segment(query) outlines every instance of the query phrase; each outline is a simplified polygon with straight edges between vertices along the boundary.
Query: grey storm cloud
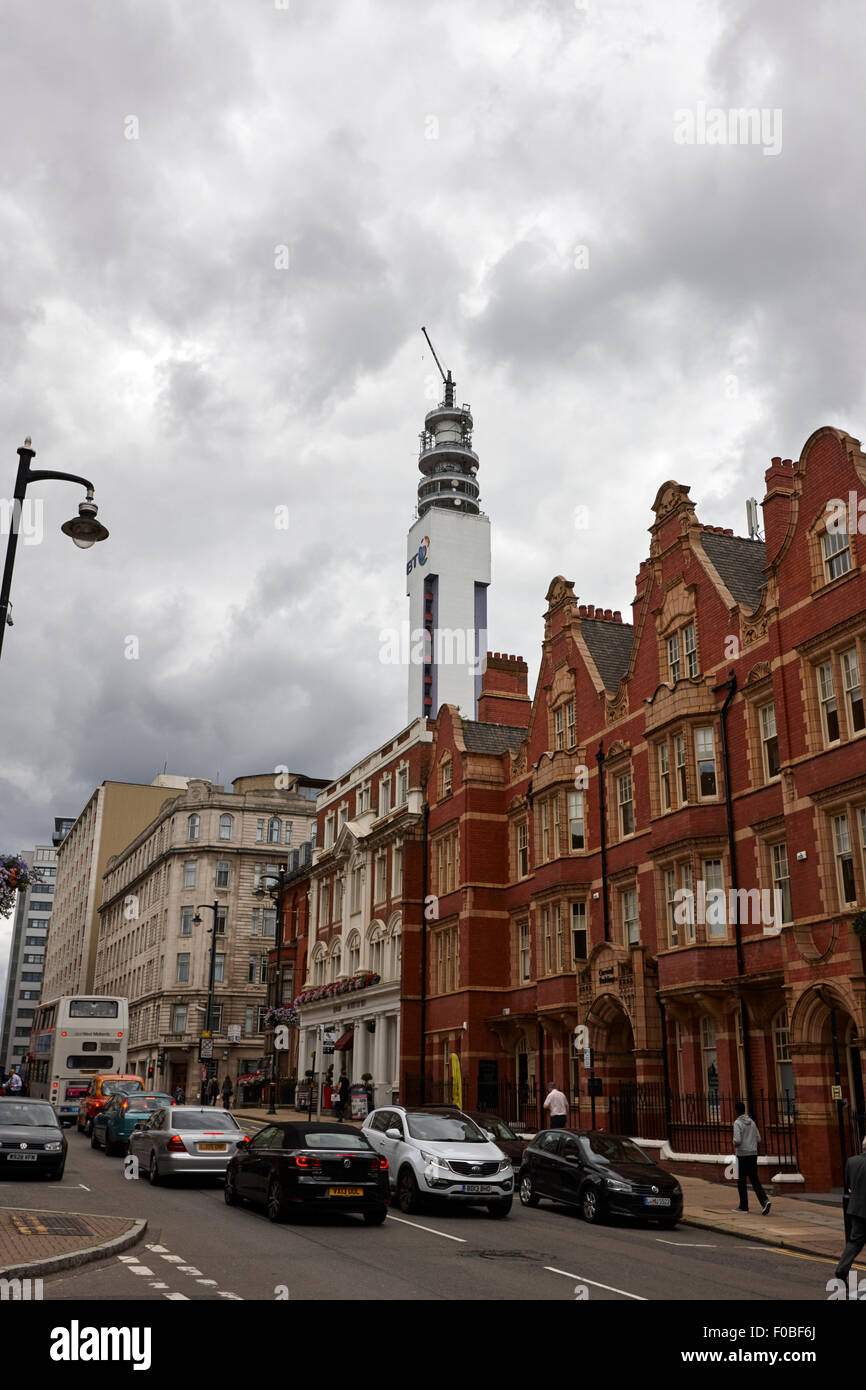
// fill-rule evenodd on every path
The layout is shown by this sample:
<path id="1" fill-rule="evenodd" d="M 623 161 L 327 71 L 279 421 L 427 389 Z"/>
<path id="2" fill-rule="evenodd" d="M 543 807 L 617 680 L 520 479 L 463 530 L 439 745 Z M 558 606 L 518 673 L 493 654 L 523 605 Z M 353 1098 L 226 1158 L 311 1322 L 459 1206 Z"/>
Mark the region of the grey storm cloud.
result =
<path id="1" fill-rule="evenodd" d="M 522 654 L 537 669 L 544 595 L 553 574 L 567 573 L 585 601 L 628 610 L 657 485 L 672 476 L 690 484 L 701 518 L 743 531 L 745 497 L 761 494 L 768 457 L 795 454 L 815 427 L 829 422 L 861 434 L 862 222 L 864 125 L 854 0 L 823 8 L 767 3 L 505 0 L 417 7 L 394 0 L 239 4 L 210 0 L 64 4 L 42 0 L 7 15 L 0 64 L 0 118 L 7 133 L 0 197 L 0 435 L 8 496 L 22 438 L 33 435 L 38 466 L 91 476 L 110 541 L 79 553 L 58 533 L 81 494 L 56 482 L 32 489 L 44 506 L 43 542 L 19 547 L 0 681 L 5 744 L 0 769 L 0 850 L 48 840 L 55 815 L 76 813 L 103 778 L 150 781 L 162 769 L 225 779 L 285 763 L 315 775 L 336 775 L 406 723 L 406 671 L 381 662 L 381 633 L 405 620 L 405 542 L 417 488 L 417 434 L 438 392 L 438 373 L 419 331 L 423 322 L 473 410 L 483 504 L 493 524 L 489 646 Z M 782 150 L 676 143 L 675 112 L 699 107 L 779 109 Z M 589 527 L 576 529 L 575 508 L 588 508 Z"/>

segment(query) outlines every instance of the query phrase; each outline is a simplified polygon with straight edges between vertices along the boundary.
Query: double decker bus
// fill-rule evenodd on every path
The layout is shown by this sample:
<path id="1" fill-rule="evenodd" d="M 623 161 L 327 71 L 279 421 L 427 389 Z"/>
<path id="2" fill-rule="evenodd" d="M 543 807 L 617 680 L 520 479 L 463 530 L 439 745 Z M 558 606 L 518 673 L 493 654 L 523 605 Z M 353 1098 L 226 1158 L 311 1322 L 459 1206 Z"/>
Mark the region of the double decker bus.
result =
<path id="1" fill-rule="evenodd" d="M 128 999 L 119 997 L 80 995 L 66 996 L 36 1006 L 28 1059 L 27 1077 L 30 1097 L 50 1101 L 62 1124 L 73 1122 L 77 1116 L 81 1097 L 87 1093 L 92 1077 L 100 1073 L 122 1073 L 126 1071 L 128 1039 Z"/>

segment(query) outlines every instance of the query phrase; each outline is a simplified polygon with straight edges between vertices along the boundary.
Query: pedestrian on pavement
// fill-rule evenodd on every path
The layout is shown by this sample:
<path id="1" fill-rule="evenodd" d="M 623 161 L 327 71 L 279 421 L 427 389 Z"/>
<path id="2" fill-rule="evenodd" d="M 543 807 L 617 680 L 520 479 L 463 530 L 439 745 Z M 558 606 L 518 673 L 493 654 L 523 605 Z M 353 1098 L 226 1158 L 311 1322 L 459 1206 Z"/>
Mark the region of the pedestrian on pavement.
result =
<path id="1" fill-rule="evenodd" d="M 20 1075 L 14 1070 L 10 1075 L 7 1082 L 7 1094 L 13 1095 L 20 1095 L 22 1088 L 22 1081 Z"/>
<path id="2" fill-rule="evenodd" d="M 177 1105 L 182 1105 L 185 1101 L 185 1092 L 183 1086 L 179 1083 L 176 1087 L 173 1096 L 174 1103 Z"/>
<path id="3" fill-rule="evenodd" d="M 845 1169 L 844 1191 L 847 1202 L 847 1242 L 835 1273 L 837 1278 L 846 1281 L 853 1263 L 866 1243 L 866 1139 L 864 1137 L 861 1154 L 848 1159 Z"/>
<path id="4" fill-rule="evenodd" d="M 350 1086 L 348 1078 L 345 1072 L 341 1076 L 337 1090 L 337 1102 L 336 1107 L 338 1120 L 342 1121 L 346 1118 L 346 1114 L 350 1105 Z"/>
<path id="5" fill-rule="evenodd" d="M 739 1197 L 739 1206 L 733 1210 L 740 1213 L 748 1213 L 748 1182 L 750 1181 L 760 1205 L 762 1215 L 767 1215 L 771 1208 L 771 1203 L 759 1181 L 757 1158 L 761 1137 L 755 1122 L 747 1113 L 746 1105 L 742 1101 L 738 1101 L 735 1106 L 736 1117 L 733 1128 L 733 1140 L 737 1165 L 737 1177 Z"/>
<path id="6" fill-rule="evenodd" d="M 550 1128 L 556 1128 L 565 1127 L 568 1110 L 568 1101 L 564 1093 L 556 1087 L 555 1083 L 551 1081 L 547 1086 L 547 1094 L 543 1108 L 548 1111 L 550 1118 Z"/>
<path id="7" fill-rule="evenodd" d="M 222 1087 L 223 1106 L 227 1111 L 230 1107 L 233 1088 L 230 1077 L 226 1074 Z"/>
<path id="8" fill-rule="evenodd" d="M 210 1082 L 208 1090 L 208 1101 L 211 1106 L 216 1105 L 220 1091 L 218 1080 L 216 1076 L 213 1076 Z"/>

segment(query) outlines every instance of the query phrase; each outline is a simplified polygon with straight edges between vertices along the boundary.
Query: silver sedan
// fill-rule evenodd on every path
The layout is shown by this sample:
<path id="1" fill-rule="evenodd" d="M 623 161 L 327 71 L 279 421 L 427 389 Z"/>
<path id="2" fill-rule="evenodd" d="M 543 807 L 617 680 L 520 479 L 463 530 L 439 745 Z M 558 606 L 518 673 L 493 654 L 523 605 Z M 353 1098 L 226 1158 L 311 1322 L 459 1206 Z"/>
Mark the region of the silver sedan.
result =
<path id="1" fill-rule="evenodd" d="M 155 1185 L 165 1178 L 187 1174 L 224 1176 L 227 1165 L 239 1145 L 248 1143 L 247 1137 L 230 1112 L 211 1107 L 189 1106 L 173 1106 L 161 1108 L 135 1128 L 129 1140 L 129 1151 L 147 1172 L 150 1182 Z"/>

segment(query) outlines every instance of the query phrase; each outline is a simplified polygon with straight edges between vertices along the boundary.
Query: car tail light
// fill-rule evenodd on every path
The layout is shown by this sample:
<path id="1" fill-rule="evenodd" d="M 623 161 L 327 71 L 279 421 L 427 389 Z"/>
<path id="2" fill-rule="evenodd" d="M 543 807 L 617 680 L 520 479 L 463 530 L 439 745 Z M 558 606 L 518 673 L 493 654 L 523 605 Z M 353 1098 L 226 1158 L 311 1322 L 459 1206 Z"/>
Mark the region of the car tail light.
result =
<path id="1" fill-rule="evenodd" d="M 293 1165 L 305 1170 L 321 1172 L 322 1166 L 320 1158 L 304 1154 L 298 1154 L 290 1161 Z"/>
<path id="2" fill-rule="evenodd" d="M 168 1142 L 166 1146 L 168 1150 L 177 1151 L 186 1151 L 184 1142 L 179 1135 L 174 1135 Z"/>
<path id="3" fill-rule="evenodd" d="M 128 1101 L 124 1100 L 121 1107 L 124 1112 L 128 1109 Z"/>
<path id="4" fill-rule="evenodd" d="M 371 1164 L 371 1171 L 385 1171 L 388 1169 L 389 1165 L 388 1159 L 384 1157 L 376 1157 Z"/>

